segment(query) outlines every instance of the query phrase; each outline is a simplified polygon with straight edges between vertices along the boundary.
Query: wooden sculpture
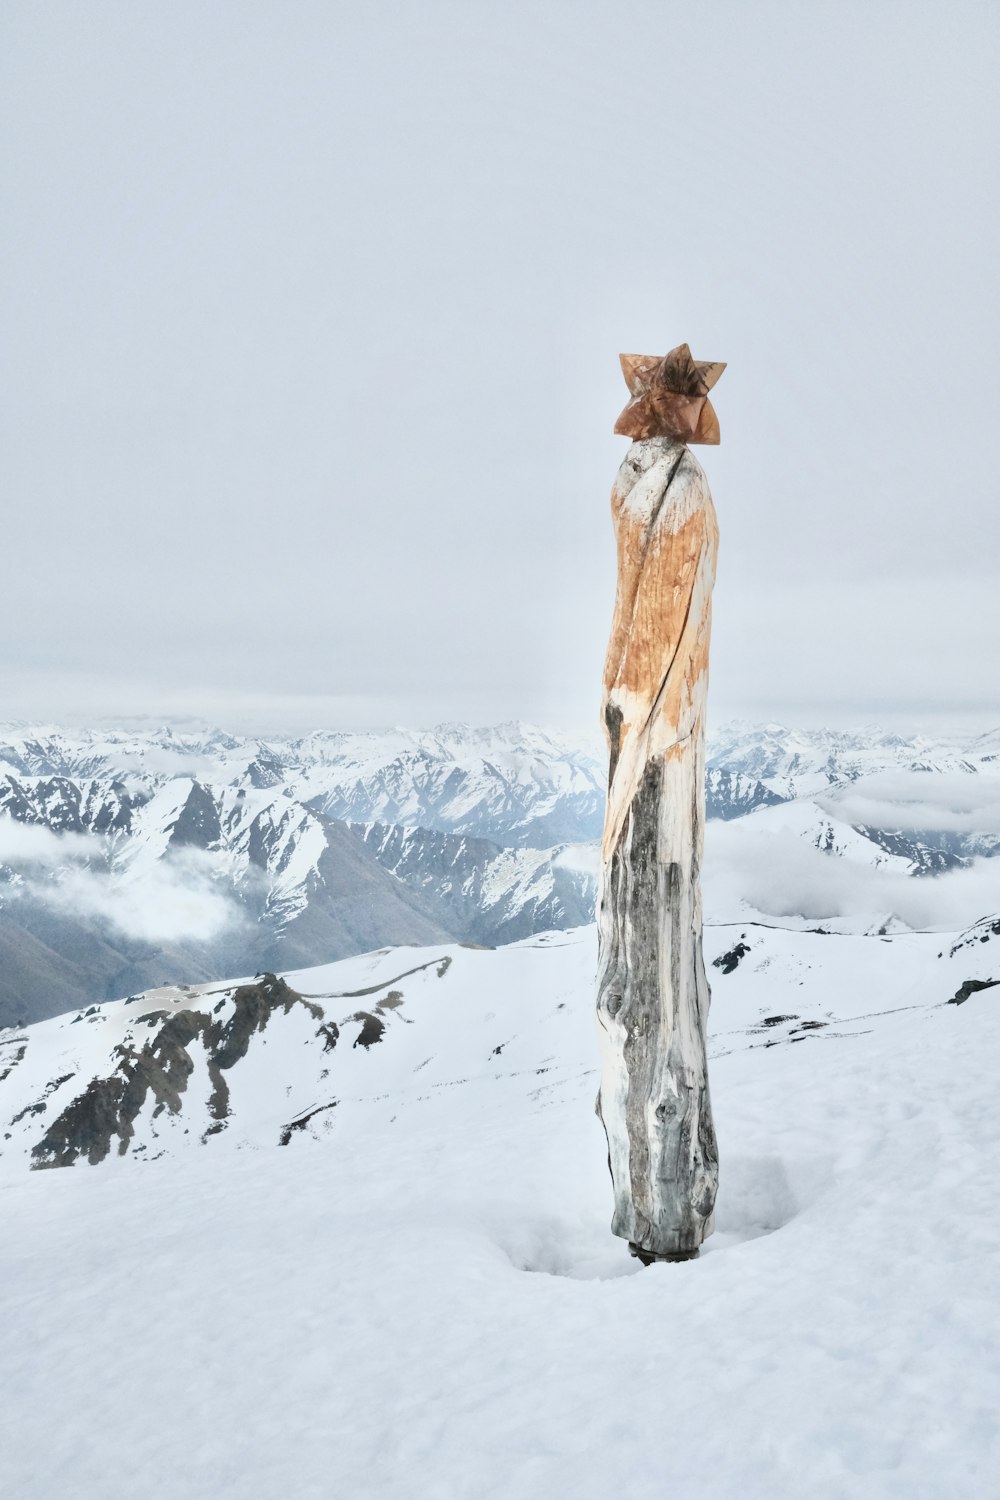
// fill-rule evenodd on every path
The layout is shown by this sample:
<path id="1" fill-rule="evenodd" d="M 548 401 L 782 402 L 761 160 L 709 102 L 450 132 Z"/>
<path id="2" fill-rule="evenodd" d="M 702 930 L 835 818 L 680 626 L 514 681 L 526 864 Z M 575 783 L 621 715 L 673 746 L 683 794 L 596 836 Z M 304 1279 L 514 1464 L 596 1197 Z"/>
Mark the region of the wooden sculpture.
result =
<path id="1" fill-rule="evenodd" d="M 715 512 L 705 475 L 685 444 L 719 442 L 718 423 L 707 394 L 726 366 L 694 361 L 686 344 L 663 357 L 620 356 L 631 398 L 614 430 L 633 439 L 611 494 L 618 562 L 616 605 L 604 676 L 603 720 L 609 755 L 609 779 L 598 904 L 599 962 L 597 1006 L 602 1055 L 598 1112 L 605 1128 L 614 1193 L 613 1229 L 644 1262 L 692 1258 L 712 1229 L 719 1166 L 707 1078 L 705 1031 L 710 997 L 703 959 L 700 879 L 705 805 L 704 738 L 711 609 L 718 536 Z"/>

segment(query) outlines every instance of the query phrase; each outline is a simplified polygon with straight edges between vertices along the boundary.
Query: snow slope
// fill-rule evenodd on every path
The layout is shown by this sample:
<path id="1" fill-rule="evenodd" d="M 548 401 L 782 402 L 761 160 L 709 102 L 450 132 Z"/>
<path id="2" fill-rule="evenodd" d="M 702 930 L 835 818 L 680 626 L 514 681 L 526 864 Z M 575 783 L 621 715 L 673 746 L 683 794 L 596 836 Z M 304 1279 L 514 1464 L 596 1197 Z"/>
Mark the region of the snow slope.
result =
<path id="1" fill-rule="evenodd" d="M 705 935 L 713 986 L 711 1069 L 722 1161 L 717 1231 L 698 1262 L 640 1270 L 608 1232 L 610 1197 L 594 1104 L 593 929 L 542 936 L 492 952 L 450 946 L 384 951 L 288 977 L 302 998 L 275 1005 L 237 1060 L 232 987 L 160 993 L 4 1035 L 0 1055 L 17 1059 L 0 1088 L 4 1141 L 0 1259 L 3 1485 L 20 1500 L 116 1500 L 130 1494 L 341 1500 L 389 1497 L 752 1497 L 980 1497 L 994 1493 L 1000 1474 L 1000 1225 L 997 1206 L 1000 1123 L 994 1060 L 1000 1040 L 1000 988 L 968 988 L 1000 977 L 1000 921 L 990 918 L 964 934 L 857 937 L 725 925 Z M 122 1059 L 114 1050 L 195 1009 L 220 1028 L 190 1045 L 191 1069 L 175 1109 L 142 1106 L 124 1156 L 113 1148 L 99 1166 L 26 1172 L 31 1152 L 69 1096 Z M 209 1050 L 227 1078 L 229 1115 L 213 1112 Z"/>

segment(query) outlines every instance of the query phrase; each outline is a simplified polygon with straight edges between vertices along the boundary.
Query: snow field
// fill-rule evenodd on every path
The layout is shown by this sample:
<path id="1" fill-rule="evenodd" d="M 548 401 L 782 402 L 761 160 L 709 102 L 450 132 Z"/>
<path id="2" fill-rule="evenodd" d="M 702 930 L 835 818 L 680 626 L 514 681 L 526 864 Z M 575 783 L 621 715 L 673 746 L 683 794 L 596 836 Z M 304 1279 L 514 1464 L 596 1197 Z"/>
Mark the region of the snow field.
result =
<path id="1" fill-rule="evenodd" d="M 662 1497 L 985 1497 L 1000 1481 L 997 1174 L 1000 1129 L 993 1061 L 1000 1043 L 1000 989 L 948 1006 L 956 978 L 989 968 L 996 940 L 969 942 L 953 960 L 941 936 L 880 939 L 727 927 L 706 934 L 709 958 L 731 950 L 744 932 L 750 946 L 729 975 L 712 966 L 714 1041 L 711 1079 L 723 1163 L 716 1232 L 697 1262 L 641 1270 L 609 1233 L 610 1199 L 600 1128 L 592 1113 L 597 1068 L 591 1011 L 593 931 L 554 935 L 492 952 L 398 949 L 289 977 L 309 994 L 369 987 L 429 958 L 454 960 L 398 981 L 404 997 L 377 1047 L 352 1046 L 348 1027 L 326 1061 L 336 1105 L 279 1148 L 272 1126 L 311 1102 L 317 1083 L 303 1016 L 275 1017 L 231 1075 L 233 1120 L 203 1149 L 25 1175 L 19 1153 L 3 1181 L 0 1256 L 3 1327 L 0 1491 L 22 1500 L 113 1500 L 128 1495 L 349 1500 L 388 1497 Z M 108 1022 L 68 1028 L 95 1050 Z M 336 1001 L 342 1010 L 374 1005 L 377 995 Z"/>

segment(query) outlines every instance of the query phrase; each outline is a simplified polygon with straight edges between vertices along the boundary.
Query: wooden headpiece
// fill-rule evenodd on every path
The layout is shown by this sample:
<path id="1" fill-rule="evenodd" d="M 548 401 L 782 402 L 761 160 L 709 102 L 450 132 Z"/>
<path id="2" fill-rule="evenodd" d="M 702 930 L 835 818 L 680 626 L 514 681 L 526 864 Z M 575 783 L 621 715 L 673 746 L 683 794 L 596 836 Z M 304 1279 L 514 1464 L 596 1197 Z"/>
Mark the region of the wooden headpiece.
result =
<path id="1" fill-rule="evenodd" d="M 665 357 L 628 354 L 620 354 L 622 371 L 632 398 L 617 420 L 614 431 L 635 440 L 663 436 L 693 444 L 718 444 L 720 440 L 719 422 L 707 395 L 726 367 L 725 362 L 699 362 L 692 358 L 689 346 L 685 343 L 673 349 Z"/>

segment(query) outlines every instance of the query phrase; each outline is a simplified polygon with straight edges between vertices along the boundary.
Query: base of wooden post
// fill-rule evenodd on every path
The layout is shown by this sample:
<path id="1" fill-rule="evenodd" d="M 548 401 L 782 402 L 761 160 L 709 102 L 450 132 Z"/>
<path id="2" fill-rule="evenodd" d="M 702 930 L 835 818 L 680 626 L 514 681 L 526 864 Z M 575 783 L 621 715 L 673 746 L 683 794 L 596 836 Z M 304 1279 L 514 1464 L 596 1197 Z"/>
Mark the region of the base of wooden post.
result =
<path id="1" fill-rule="evenodd" d="M 645 1267 L 657 1262 L 674 1263 L 688 1261 L 698 1258 L 700 1251 L 697 1246 L 693 1249 L 674 1252 L 657 1253 L 645 1250 L 630 1241 L 628 1247 L 630 1255 L 639 1260 Z"/>

